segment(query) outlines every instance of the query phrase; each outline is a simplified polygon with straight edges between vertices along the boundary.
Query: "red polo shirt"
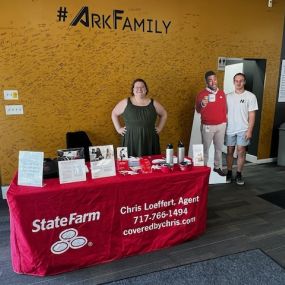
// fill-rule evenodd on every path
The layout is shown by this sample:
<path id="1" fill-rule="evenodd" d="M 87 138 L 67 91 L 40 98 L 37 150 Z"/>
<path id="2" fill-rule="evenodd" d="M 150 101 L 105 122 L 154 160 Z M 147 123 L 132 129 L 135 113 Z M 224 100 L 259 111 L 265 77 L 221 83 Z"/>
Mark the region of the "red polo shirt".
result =
<path id="1" fill-rule="evenodd" d="M 201 114 L 201 123 L 205 125 L 216 125 L 227 122 L 227 109 L 226 98 L 224 93 L 222 90 L 218 90 L 216 94 L 216 98 L 215 102 L 208 102 L 208 103 L 205 108 L 201 106 L 202 99 L 206 96 L 207 96 L 211 93 L 206 89 L 205 89 L 199 93 L 196 98 L 196 108 L 197 112 Z"/>

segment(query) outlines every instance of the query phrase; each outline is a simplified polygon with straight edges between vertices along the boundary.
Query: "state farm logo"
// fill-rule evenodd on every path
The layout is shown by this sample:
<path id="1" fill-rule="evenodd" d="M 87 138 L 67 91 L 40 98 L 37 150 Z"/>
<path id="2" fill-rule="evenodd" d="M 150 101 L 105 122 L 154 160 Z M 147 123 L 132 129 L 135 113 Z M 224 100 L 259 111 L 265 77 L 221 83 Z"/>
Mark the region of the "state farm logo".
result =
<path id="1" fill-rule="evenodd" d="M 75 228 L 71 228 L 63 231 L 59 234 L 59 238 L 60 240 L 54 243 L 51 247 L 51 252 L 55 254 L 61 254 L 65 252 L 70 248 L 74 249 L 78 249 L 81 248 L 87 244 L 87 240 L 86 238 L 82 236 L 78 236 L 78 232 Z"/>
<path id="2" fill-rule="evenodd" d="M 99 211 L 93 211 L 95 212 L 91 212 L 82 214 L 74 213 L 70 213 L 69 216 L 64 217 L 56 216 L 55 218 L 51 219 L 45 219 L 47 218 L 33 220 L 32 225 L 32 232 L 35 233 L 62 227 L 71 226 L 75 224 L 77 225 L 83 223 L 99 221 L 101 216 L 101 212 Z"/>

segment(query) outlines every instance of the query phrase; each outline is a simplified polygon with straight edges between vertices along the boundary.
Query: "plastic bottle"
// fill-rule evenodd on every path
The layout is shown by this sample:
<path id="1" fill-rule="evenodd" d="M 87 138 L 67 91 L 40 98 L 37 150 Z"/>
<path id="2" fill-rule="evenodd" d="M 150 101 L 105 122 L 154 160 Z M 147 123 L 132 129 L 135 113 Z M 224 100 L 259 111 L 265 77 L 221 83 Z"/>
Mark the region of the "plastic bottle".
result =
<path id="1" fill-rule="evenodd" d="M 178 146 L 177 157 L 178 155 L 178 163 L 184 162 L 185 152 L 185 148 L 183 143 L 181 142 L 183 141 L 179 141 Z"/>
<path id="2" fill-rule="evenodd" d="M 166 150 L 166 163 L 171 164 L 172 166 L 173 162 L 173 146 L 172 144 L 168 144 Z"/>

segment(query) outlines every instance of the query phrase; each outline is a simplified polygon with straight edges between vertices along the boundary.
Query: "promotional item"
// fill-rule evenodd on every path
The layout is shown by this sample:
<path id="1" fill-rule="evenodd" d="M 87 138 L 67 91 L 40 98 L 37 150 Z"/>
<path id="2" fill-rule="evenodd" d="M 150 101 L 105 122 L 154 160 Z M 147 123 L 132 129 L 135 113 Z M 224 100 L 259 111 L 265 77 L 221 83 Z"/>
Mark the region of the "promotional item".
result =
<path id="1" fill-rule="evenodd" d="M 166 150 L 166 163 L 169 164 L 173 164 L 173 146 L 172 144 L 168 144 Z"/>
<path id="2" fill-rule="evenodd" d="M 150 167 L 152 167 L 151 163 L 148 159 L 144 158 L 140 158 L 140 165 L 142 173 L 147 174 L 145 173 L 150 173 L 152 172 L 152 168 Z"/>
<path id="3" fill-rule="evenodd" d="M 178 146 L 178 150 L 177 154 L 178 158 L 178 163 L 180 163 L 184 161 L 185 153 L 185 148 L 182 142 L 183 141 L 179 141 Z"/>

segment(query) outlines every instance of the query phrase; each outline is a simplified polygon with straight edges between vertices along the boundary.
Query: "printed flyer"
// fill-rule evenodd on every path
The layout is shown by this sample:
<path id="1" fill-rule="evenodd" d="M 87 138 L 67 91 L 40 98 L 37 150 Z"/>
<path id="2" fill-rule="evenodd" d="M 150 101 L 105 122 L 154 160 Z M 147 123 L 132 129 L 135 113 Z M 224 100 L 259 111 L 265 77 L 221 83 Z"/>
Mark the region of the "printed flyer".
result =
<path id="1" fill-rule="evenodd" d="M 91 170 L 91 175 L 93 179 L 98 178 L 111 176 L 115 176 L 116 174 L 115 162 L 114 157 L 114 150 L 113 145 L 105 145 L 103 146 L 95 146 L 89 147 L 90 158 Z"/>

